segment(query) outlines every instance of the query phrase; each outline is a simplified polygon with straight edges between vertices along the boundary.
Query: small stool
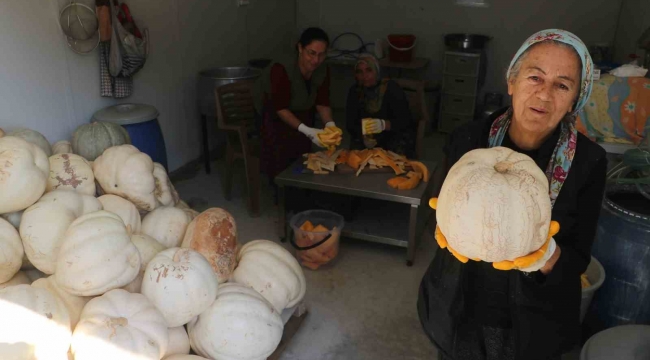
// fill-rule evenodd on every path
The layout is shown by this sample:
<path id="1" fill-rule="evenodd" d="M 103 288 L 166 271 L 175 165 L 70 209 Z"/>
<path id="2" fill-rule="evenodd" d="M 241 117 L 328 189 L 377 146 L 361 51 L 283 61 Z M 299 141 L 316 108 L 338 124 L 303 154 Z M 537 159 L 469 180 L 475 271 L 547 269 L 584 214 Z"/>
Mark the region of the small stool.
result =
<path id="1" fill-rule="evenodd" d="M 586 342 L 581 351 L 580 360 L 650 360 L 650 326 L 646 325 L 624 325 L 607 329 L 594 335 Z"/>

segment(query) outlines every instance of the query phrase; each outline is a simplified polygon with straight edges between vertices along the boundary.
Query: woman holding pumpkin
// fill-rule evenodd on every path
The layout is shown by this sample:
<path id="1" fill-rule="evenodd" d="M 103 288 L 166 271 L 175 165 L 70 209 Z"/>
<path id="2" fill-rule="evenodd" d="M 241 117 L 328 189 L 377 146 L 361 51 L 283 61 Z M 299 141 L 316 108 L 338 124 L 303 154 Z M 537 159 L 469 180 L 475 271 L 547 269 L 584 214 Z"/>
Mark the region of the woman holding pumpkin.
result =
<path id="1" fill-rule="evenodd" d="M 391 80 L 381 78 L 379 61 L 372 54 L 363 54 L 358 57 L 355 67 L 355 77 L 356 83 L 349 89 L 346 106 L 346 126 L 351 135 L 351 149 L 360 149 L 378 147 L 412 158 L 415 154 L 415 145 L 416 131 L 408 101 L 404 92 L 397 83 Z"/>
<path id="2" fill-rule="evenodd" d="M 329 69 L 323 63 L 326 57 L 330 39 L 321 28 L 308 28 L 303 32 L 297 45 L 297 54 L 287 61 L 279 61 L 272 64 L 267 72 L 260 77 L 256 91 L 257 107 L 262 116 L 262 169 L 272 179 L 305 153 L 311 152 L 312 143 L 319 147 L 324 147 L 317 135 L 324 131 L 314 127 L 314 113 L 318 113 L 326 127 L 336 126 L 333 120 L 329 97 L 330 79 Z"/>
<path id="3" fill-rule="evenodd" d="M 552 207 L 551 218 L 561 224 L 560 232 L 553 237 L 557 246 L 554 253 L 540 270 L 532 272 L 496 270 L 490 263 L 471 261 L 462 264 L 447 251 L 438 251 L 421 282 L 418 303 L 418 310 L 424 330 L 439 350 L 440 358 L 460 360 L 557 359 L 577 342 L 580 333 L 579 316 L 581 297 L 580 276 L 588 266 L 604 190 L 607 163 L 604 150 L 576 131 L 575 115 L 586 103 L 591 92 L 593 63 L 583 42 L 573 34 L 566 31 L 552 29 L 538 32 L 529 38 L 514 56 L 507 74 L 508 92 L 512 99 L 512 106 L 496 113 L 488 121 L 470 123 L 457 129 L 451 134 L 445 147 L 446 161 L 444 168 L 447 172 L 465 154 L 474 149 L 502 146 L 527 155 L 545 172 L 549 182 L 549 194 Z M 501 219 L 498 221 L 520 221 L 515 219 Z"/>

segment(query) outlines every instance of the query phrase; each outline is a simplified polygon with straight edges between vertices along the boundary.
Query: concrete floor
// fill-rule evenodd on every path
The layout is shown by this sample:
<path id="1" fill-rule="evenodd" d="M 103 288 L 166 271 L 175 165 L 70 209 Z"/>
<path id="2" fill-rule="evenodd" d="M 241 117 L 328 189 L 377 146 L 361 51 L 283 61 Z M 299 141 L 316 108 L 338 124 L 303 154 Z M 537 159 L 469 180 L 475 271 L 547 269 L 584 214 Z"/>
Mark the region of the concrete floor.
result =
<path id="1" fill-rule="evenodd" d="M 331 263 L 314 271 L 304 269 L 307 282 L 306 302 L 309 313 L 298 332 L 282 355 L 281 360 L 388 359 L 437 359 L 437 352 L 422 330 L 417 316 L 416 303 L 419 283 L 437 248 L 430 231 L 425 230 L 412 267 L 405 266 L 406 249 L 342 238 L 339 256 Z M 223 199 L 219 175 L 223 170 L 225 163 L 218 161 L 213 164 L 212 175 L 206 175 L 202 167 L 198 166 L 175 180 L 175 185 L 182 198 L 198 211 L 213 207 L 222 207 L 229 211 L 237 221 L 239 240 L 242 244 L 257 239 L 266 239 L 280 243 L 277 233 L 277 207 L 273 205 L 272 192 L 267 181 L 262 181 L 261 217 L 249 218 L 245 202 L 246 196 L 244 172 L 240 161 L 233 182 L 233 201 Z M 434 133 L 426 138 L 425 159 L 440 161 L 443 135 Z M 578 359 L 577 355 L 573 354 L 565 360 Z M 281 244 L 291 251 L 289 244 Z"/>

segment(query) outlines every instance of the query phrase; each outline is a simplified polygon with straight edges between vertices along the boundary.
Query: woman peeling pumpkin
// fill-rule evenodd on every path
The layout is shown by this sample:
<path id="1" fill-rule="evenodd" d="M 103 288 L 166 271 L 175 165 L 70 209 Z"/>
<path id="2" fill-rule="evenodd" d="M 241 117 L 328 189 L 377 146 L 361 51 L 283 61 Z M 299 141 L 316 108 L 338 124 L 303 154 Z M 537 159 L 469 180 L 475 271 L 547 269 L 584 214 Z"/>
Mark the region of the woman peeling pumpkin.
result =
<path id="1" fill-rule="evenodd" d="M 496 113 L 484 122 L 471 122 L 456 129 L 450 136 L 444 149 L 446 157 L 443 168 L 448 174 L 438 199 L 432 202 L 438 222 L 436 238 L 445 250 L 437 252 L 420 285 L 418 311 L 424 331 L 439 350 L 440 359 L 470 360 L 526 360 L 559 359 L 579 340 L 580 329 L 581 277 L 588 265 L 604 190 L 607 164 L 604 150 L 576 131 L 575 115 L 587 102 L 591 92 L 593 63 L 585 46 L 575 35 L 565 31 L 552 29 L 539 32 L 530 37 L 514 56 L 507 74 L 508 93 L 512 98 L 512 106 Z M 510 227 L 523 231 L 520 239 L 504 246 L 499 242 L 501 233 L 516 234 Z M 512 178 L 522 180 L 505 184 L 495 180 L 506 176 L 501 172 L 516 171 L 519 165 L 524 172 Z M 488 242 L 473 247 L 463 242 L 480 232 Z M 482 201 L 477 206 L 464 206 L 467 211 L 460 217 L 450 205 Z M 502 151 L 507 161 L 499 164 L 494 154 L 487 156 L 473 151 Z M 486 193 L 445 190 L 445 185 L 480 189 Z M 494 168 L 479 175 L 473 167 L 491 162 Z M 519 185 L 525 185 L 529 199 L 516 197 Z M 499 196 L 500 186 L 509 187 L 514 194 Z M 468 173 L 452 175 L 460 169 Z M 530 159 L 517 158 L 522 153 Z M 474 164 L 465 160 L 474 157 Z"/>

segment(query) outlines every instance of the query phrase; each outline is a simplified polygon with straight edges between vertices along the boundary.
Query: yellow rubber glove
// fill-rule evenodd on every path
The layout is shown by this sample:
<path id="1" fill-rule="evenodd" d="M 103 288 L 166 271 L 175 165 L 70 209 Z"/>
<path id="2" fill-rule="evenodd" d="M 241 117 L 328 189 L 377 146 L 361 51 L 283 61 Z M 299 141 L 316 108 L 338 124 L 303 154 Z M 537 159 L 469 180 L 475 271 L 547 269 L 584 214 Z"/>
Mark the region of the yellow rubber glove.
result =
<path id="1" fill-rule="evenodd" d="M 362 120 L 362 135 L 379 134 L 385 130 L 385 121 L 380 119 L 366 118 Z"/>

